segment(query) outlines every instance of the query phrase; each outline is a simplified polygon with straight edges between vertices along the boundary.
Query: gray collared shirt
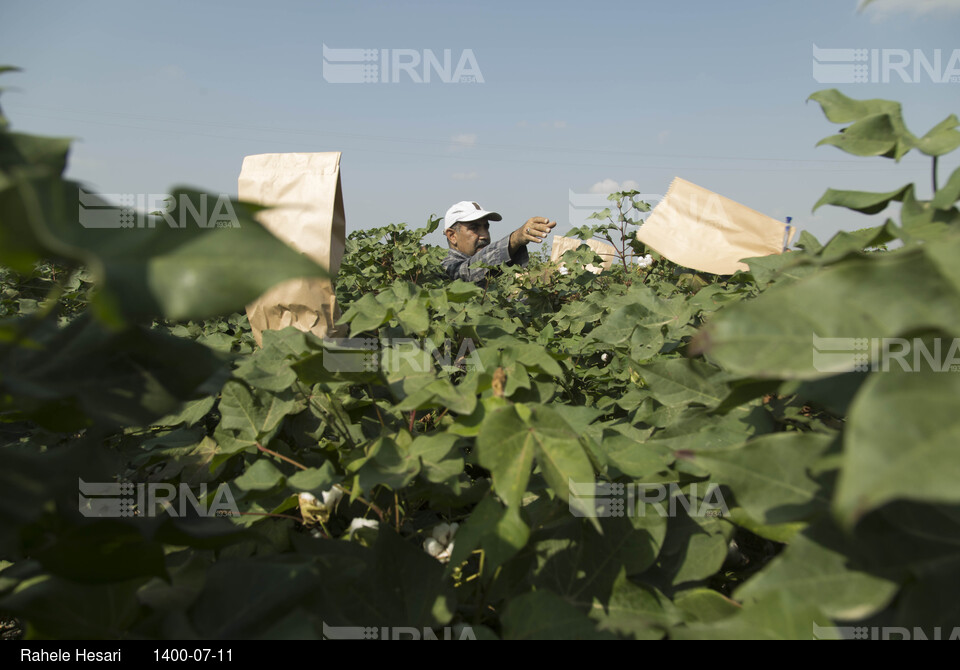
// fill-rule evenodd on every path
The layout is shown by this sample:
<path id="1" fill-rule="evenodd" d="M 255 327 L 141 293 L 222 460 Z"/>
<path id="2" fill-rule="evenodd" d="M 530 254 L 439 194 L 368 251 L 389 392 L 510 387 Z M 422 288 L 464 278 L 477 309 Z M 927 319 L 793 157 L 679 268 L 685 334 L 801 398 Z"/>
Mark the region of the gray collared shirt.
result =
<path id="1" fill-rule="evenodd" d="M 473 267 L 476 263 L 483 263 L 489 265 L 498 265 L 504 263 L 526 267 L 529 261 L 529 256 L 526 246 L 521 246 L 512 257 L 509 252 L 509 235 L 491 244 L 477 252 L 474 256 L 468 256 L 454 249 L 450 249 L 446 258 L 442 261 L 442 265 L 448 277 L 453 280 L 460 279 L 471 282 L 480 282 L 486 278 L 487 268 Z"/>

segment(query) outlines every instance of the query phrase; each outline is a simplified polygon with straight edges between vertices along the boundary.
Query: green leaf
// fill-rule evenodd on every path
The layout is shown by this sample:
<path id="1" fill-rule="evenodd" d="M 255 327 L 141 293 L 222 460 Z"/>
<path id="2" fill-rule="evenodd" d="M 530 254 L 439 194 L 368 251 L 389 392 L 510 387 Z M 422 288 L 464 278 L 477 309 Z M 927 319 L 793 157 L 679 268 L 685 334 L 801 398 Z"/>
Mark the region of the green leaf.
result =
<path id="1" fill-rule="evenodd" d="M 127 318 L 139 319 L 157 316 L 178 320 L 201 318 L 237 311 L 279 282 L 296 277 L 325 277 L 330 275 L 306 256 L 293 250 L 256 222 L 250 207 L 209 194 L 175 188 L 172 195 L 181 208 L 169 221 L 153 219 L 142 227 L 120 228 L 119 208 L 94 194 L 81 195 L 78 185 L 49 177 L 18 180 L 16 199 L 0 196 L 0 229 L 8 228 L 16 218 L 26 220 L 43 254 L 89 264 L 100 289 L 95 303 L 103 316 L 115 321 Z M 207 221 L 195 222 L 186 211 L 190 209 L 212 215 L 222 211 L 236 227 L 212 228 Z"/>
<path id="2" fill-rule="evenodd" d="M 207 639 L 243 639 L 255 636 L 307 598 L 319 584 L 320 578 L 308 557 L 286 555 L 264 559 L 229 560 L 221 558 L 208 569 L 206 583 L 189 614 L 198 634 Z"/>
<path id="3" fill-rule="evenodd" d="M 328 460 L 319 468 L 309 468 L 305 470 L 300 470 L 287 478 L 287 485 L 295 490 L 299 491 L 310 492 L 316 495 L 331 489 L 333 485 L 342 479 L 336 472 L 331 464 Z"/>
<path id="4" fill-rule="evenodd" d="M 231 453 L 268 441 L 285 417 L 296 410 L 296 402 L 290 395 L 265 392 L 253 392 L 242 383 L 237 381 L 230 381 L 224 386 L 219 407 L 222 417 L 218 430 L 227 431 L 234 441 L 228 448 L 221 443 L 224 452 Z"/>
<path id="5" fill-rule="evenodd" d="M 131 628 L 142 613 L 142 607 L 136 597 L 136 592 L 144 580 L 133 580 L 112 584 L 81 584 L 55 577 L 41 576 L 21 583 L 12 594 L 0 599 L 0 608 L 29 622 L 34 637 L 50 639 L 88 639 L 117 640 L 127 637 Z"/>
<path id="6" fill-rule="evenodd" d="M 860 156 L 885 156 L 897 150 L 898 143 L 894 128 L 889 116 L 885 114 L 868 117 L 859 121 L 849 127 L 842 133 L 822 139 L 816 146 L 833 145 L 848 153 Z"/>
<path id="7" fill-rule="evenodd" d="M 272 489 L 284 479 L 284 475 L 266 458 L 260 458 L 253 463 L 243 474 L 234 480 L 234 484 L 243 491 L 263 491 Z"/>
<path id="8" fill-rule="evenodd" d="M 934 196 L 931 202 L 931 206 L 937 209 L 946 210 L 950 209 L 960 198 L 960 168 L 957 168 L 951 175 L 946 184 L 940 187 Z"/>
<path id="9" fill-rule="evenodd" d="M 743 608 L 722 619 L 701 623 L 689 623 L 671 629 L 671 638 L 685 640 L 717 639 L 722 640 L 788 640 L 837 639 L 839 635 L 831 620 L 814 604 L 795 598 L 792 594 L 780 593 L 770 593 L 759 599 L 744 604 Z"/>
<path id="10" fill-rule="evenodd" d="M 727 394 L 726 386 L 716 380 L 720 369 L 699 360 L 672 358 L 648 363 L 636 367 L 637 372 L 642 376 L 652 395 L 661 403 L 670 407 L 698 404 L 710 407 L 717 405 Z"/>
<path id="11" fill-rule="evenodd" d="M 368 450 L 366 460 L 349 465 L 351 470 L 357 468 L 357 482 L 361 491 L 369 491 L 378 485 L 385 485 L 396 492 L 411 483 L 420 472 L 419 458 L 410 452 L 410 436 L 406 433 L 399 433 L 396 440 L 387 436 L 378 438 Z"/>
<path id="12" fill-rule="evenodd" d="M 955 130 L 960 123 L 956 115 L 951 114 L 917 141 L 915 146 L 923 153 L 930 156 L 941 156 L 949 153 L 960 147 L 960 131 Z"/>
<path id="13" fill-rule="evenodd" d="M 712 480 L 729 486 L 740 505 L 753 517 L 766 524 L 777 524 L 804 519 L 817 510 L 825 509 L 829 504 L 829 498 L 824 495 L 821 485 L 810 472 L 833 440 L 832 436 L 809 432 L 789 432 L 762 436 L 736 449 L 694 451 L 689 460 L 710 473 Z"/>
<path id="14" fill-rule="evenodd" d="M 822 140 L 817 144 L 831 144 L 855 155 L 867 156 L 880 155 L 898 160 L 916 145 L 917 138 L 907 130 L 902 117 L 901 105 L 897 102 L 882 100 L 854 100 L 845 96 L 835 89 L 815 93 L 809 98 L 819 103 L 828 119 L 836 123 L 853 123 L 839 134 Z"/>
<path id="15" fill-rule="evenodd" d="M 960 416 L 957 412 L 955 400 L 960 392 L 960 376 L 955 372 L 934 372 L 924 363 L 919 370 L 910 372 L 898 371 L 894 362 L 892 371 L 874 373 L 866 382 L 852 405 L 844 438 L 843 464 L 834 507 L 846 524 L 851 525 L 867 512 L 895 499 L 950 503 L 960 502 L 960 451 L 956 448 L 960 435 Z"/>
<path id="16" fill-rule="evenodd" d="M 563 419 L 560 413 L 546 406 L 533 406 L 527 437 L 535 446 L 537 462 L 545 478 L 559 499 L 575 504 L 569 496 L 569 482 L 591 482 L 595 480 L 594 471 L 578 435 Z"/>
<path id="17" fill-rule="evenodd" d="M 508 507 L 518 508 L 530 477 L 536 446 L 530 430 L 517 413 L 513 405 L 489 411 L 484 418 L 477 440 L 477 456 L 479 464 L 491 471 L 493 482 L 493 488 Z"/>
<path id="18" fill-rule="evenodd" d="M 680 610 L 690 623 L 710 623 L 722 620 L 734 615 L 741 610 L 742 606 L 736 602 L 716 591 L 705 588 L 696 588 L 682 591 L 675 596 L 674 605 Z"/>
<path id="19" fill-rule="evenodd" d="M 631 636 L 635 639 L 661 639 L 669 627 L 678 624 L 681 620 L 681 614 L 669 599 L 652 587 L 635 584 L 627 579 L 625 570 L 621 570 L 613 587 L 613 591 L 609 600 L 605 606 L 596 600 L 590 616 L 598 621 L 598 631 L 610 631 L 623 636 Z"/>
<path id="20" fill-rule="evenodd" d="M 824 205 L 830 205 L 842 207 L 867 214 L 875 214 L 884 210 L 893 201 L 902 201 L 905 193 L 913 187 L 908 185 L 897 190 L 885 193 L 878 193 L 859 191 L 849 191 L 828 189 L 814 206 L 813 211 Z"/>
<path id="21" fill-rule="evenodd" d="M 829 617 L 840 619 L 861 619 L 869 617 L 887 605 L 898 590 L 898 584 L 866 572 L 851 564 L 849 541 L 824 523 L 798 534 L 782 553 L 736 590 L 734 597 L 742 601 L 765 598 L 776 593 L 786 593 L 805 606 L 821 608 Z"/>
<path id="22" fill-rule="evenodd" d="M 203 391 L 214 391 L 223 380 L 224 364 L 220 357 L 201 345 L 140 326 L 114 333 L 83 314 L 63 329 L 56 329 L 52 319 L 31 324 L 31 335 L 39 346 L 19 348 L 0 343 L 0 388 L 17 395 L 19 407 L 34 420 L 55 430 L 76 430 L 92 422 L 110 425 L 145 425 L 179 408 L 184 400 L 192 399 Z M 83 409 L 83 417 L 66 408 Z"/>
<path id="23" fill-rule="evenodd" d="M 522 595 L 511 600 L 502 618 L 503 639 L 521 640 L 526 639 L 551 640 L 616 639 L 609 633 L 598 631 L 594 623 L 583 613 L 552 592 L 548 591 L 537 591 Z"/>
<path id="24" fill-rule="evenodd" d="M 708 578 L 718 572 L 727 556 L 729 539 L 732 534 L 732 527 L 720 517 L 703 517 L 696 515 L 697 510 L 691 509 L 692 515 L 685 512 L 678 502 L 672 509 L 668 518 L 667 533 L 662 552 L 657 560 L 657 572 L 661 572 L 668 579 L 668 583 L 675 586 Z"/>
<path id="25" fill-rule="evenodd" d="M 175 426 L 181 424 L 192 425 L 198 422 L 209 413 L 216 401 L 216 398 L 212 396 L 207 397 L 185 403 L 182 408 L 178 412 L 162 417 L 155 422 L 156 425 L 167 426 Z"/>
<path id="26" fill-rule="evenodd" d="M 500 566 L 519 552 L 526 544 L 529 538 L 530 530 L 521 518 L 517 508 L 505 508 L 491 496 L 487 496 L 474 508 L 466 522 L 457 530 L 453 552 L 447 569 L 447 573 L 467 559 L 474 550 L 479 548 L 484 551 L 484 569 L 493 574 Z"/>
<path id="27" fill-rule="evenodd" d="M 946 279 L 925 249 L 910 249 L 866 258 L 851 258 L 789 285 L 773 287 L 754 300 L 730 306 L 715 316 L 693 343 L 694 350 L 704 352 L 708 359 L 735 374 L 765 378 L 816 379 L 854 370 L 855 339 L 893 337 L 912 330 L 920 324 L 948 332 L 960 332 L 960 295 L 956 284 Z M 902 295 L 904 285 L 910 287 L 910 299 L 890 299 Z M 956 259 L 958 245 L 952 244 L 948 256 Z M 836 344 L 821 338 L 848 338 Z"/>

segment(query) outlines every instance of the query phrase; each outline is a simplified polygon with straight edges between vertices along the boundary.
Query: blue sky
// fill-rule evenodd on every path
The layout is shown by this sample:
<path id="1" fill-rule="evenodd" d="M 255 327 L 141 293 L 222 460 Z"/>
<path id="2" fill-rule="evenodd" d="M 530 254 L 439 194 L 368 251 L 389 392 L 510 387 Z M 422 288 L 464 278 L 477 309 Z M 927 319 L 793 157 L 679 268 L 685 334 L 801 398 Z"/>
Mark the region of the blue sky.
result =
<path id="1" fill-rule="evenodd" d="M 806 97 L 818 90 L 835 87 L 854 98 L 884 98 L 902 101 L 908 126 L 918 135 L 960 108 L 960 83 L 934 83 L 924 73 L 914 82 L 823 84 L 813 78 L 812 47 L 922 51 L 930 61 L 940 49 L 943 69 L 960 43 L 960 0 L 879 0 L 858 14 L 858 0 L 734 0 L 547 2 L 376 2 L 363 0 L 134 2 L 122 1 L 3 0 L 0 6 L 0 61 L 25 71 L 3 77 L 3 109 L 18 131 L 76 137 L 68 175 L 108 193 L 163 193 L 179 183 L 234 195 L 243 156 L 271 152 L 342 151 L 342 179 L 348 231 L 402 221 L 418 226 L 459 200 L 475 200 L 505 217 L 491 233 L 499 238 L 532 216 L 547 216 L 570 228 L 570 195 L 626 185 L 651 194 L 663 193 L 677 175 L 780 219 L 786 216 L 821 238 L 883 221 L 836 209 L 810 210 L 827 187 L 884 191 L 914 180 L 925 198 L 930 190 L 929 159 L 912 154 L 897 165 L 885 159 L 853 157 L 815 142 L 837 130 Z M 449 49 L 454 64 L 469 50 L 484 82 L 416 83 L 403 72 L 395 83 L 333 83 L 324 80 L 323 47 L 413 51 L 422 57 Z M 940 165 L 941 184 L 960 162 L 953 157 Z"/>

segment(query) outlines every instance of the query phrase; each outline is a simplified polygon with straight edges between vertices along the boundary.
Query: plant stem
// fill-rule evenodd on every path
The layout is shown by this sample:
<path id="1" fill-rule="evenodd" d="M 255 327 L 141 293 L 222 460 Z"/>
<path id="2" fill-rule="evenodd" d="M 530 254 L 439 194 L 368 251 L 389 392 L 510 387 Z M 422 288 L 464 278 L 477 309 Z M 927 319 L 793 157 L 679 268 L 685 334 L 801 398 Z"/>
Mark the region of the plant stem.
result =
<path id="1" fill-rule="evenodd" d="M 933 191 L 934 197 L 938 190 L 938 156 L 934 156 L 932 159 L 932 181 Z"/>
<path id="2" fill-rule="evenodd" d="M 298 462 L 275 451 L 269 449 L 258 443 L 255 444 L 259 450 L 276 457 L 293 465 L 303 470 L 307 470 L 308 467 Z"/>

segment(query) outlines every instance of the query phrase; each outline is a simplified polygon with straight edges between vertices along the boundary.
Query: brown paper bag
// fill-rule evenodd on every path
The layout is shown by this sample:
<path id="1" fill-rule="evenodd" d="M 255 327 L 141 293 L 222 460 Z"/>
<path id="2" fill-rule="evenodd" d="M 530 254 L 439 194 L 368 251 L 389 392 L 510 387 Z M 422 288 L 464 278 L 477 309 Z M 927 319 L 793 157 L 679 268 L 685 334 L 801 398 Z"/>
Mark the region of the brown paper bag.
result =
<path id="1" fill-rule="evenodd" d="M 787 225 L 736 202 L 677 177 L 672 183 L 664 199 L 660 202 L 637 232 L 637 239 L 673 262 L 684 267 L 714 274 L 727 275 L 750 269 L 740 259 L 782 253 L 786 245 L 785 236 Z"/>
<path id="2" fill-rule="evenodd" d="M 345 248 L 345 221 L 339 173 L 340 152 L 250 155 L 244 158 L 238 184 L 239 199 L 273 207 L 258 214 L 258 221 L 279 238 L 292 247 L 306 254 L 333 274 L 337 273 Z M 271 288 L 245 309 L 257 344 L 262 346 L 262 331 L 292 326 L 320 337 L 338 335 L 335 323 L 341 315 L 335 296 L 333 283 L 326 278 L 292 279 Z"/>
<path id="3" fill-rule="evenodd" d="M 616 258 L 617 249 L 611 245 L 605 242 L 594 240 L 582 240 L 574 238 L 560 237 L 554 237 L 551 251 L 550 262 L 559 262 L 563 255 L 567 251 L 578 248 L 581 244 L 586 244 L 600 256 L 603 260 L 601 269 L 588 263 L 587 269 L 596 274 L 600 273 L 602 268 L 608 270 L 612 267 L 613 260 Z"/>

